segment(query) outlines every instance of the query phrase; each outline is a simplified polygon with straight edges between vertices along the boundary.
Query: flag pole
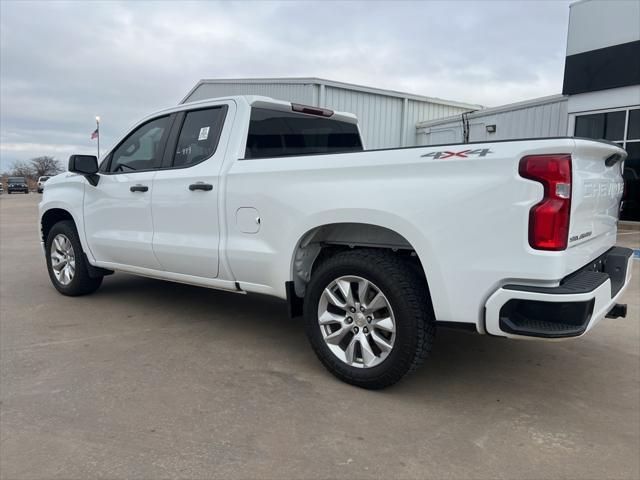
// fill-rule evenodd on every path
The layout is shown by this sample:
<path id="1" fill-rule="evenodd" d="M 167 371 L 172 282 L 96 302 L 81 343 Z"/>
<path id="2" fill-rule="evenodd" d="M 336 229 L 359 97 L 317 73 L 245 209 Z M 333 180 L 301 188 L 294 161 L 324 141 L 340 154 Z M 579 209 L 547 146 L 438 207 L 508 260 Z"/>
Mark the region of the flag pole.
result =
<path id="1" fill-rule="evenodd" d="M 97 128 L 96 127 L 97 137 L 97 157 L 99 160 L 100 156 L 100 134 L 99 130 L 100 122 L 100 118 L 99 116 L 95 116 Z"/>

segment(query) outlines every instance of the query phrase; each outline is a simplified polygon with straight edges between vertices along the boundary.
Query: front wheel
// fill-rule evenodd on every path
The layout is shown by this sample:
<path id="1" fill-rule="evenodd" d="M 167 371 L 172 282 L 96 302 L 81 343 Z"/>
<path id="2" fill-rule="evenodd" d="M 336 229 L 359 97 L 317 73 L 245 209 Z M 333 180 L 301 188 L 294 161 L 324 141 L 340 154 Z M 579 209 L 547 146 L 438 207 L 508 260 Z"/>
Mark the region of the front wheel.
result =
<path id="1" fill-rule="evenodd" d="M 343 381 L 358 386 L 371 389 L 379 389 L 392 385 L 417 367 L 426 357 L 431 348 L 435 332 L 435 324 L 426 283 L 408 263 L 391 252 L 361 249 L 340 253 L 330 258 L 318 266 L 309 284 L 305 298 L 305 325 L 308 338 L 319 359 L 330 372 Z"/>
<path id="2" fill-rule="evenodd" d="M 84 256 L 82 248 L 74 223 L 70 221 L 62 221 L 57 223 L 51 228 L 46 241 L 46 258 L 48 271 L 52 284 L 60 293 L 70 296 L 77 296 L 91 293 L 98 289 L 104 277 L 93 277 L 89 275 L 86 257 Z"/>

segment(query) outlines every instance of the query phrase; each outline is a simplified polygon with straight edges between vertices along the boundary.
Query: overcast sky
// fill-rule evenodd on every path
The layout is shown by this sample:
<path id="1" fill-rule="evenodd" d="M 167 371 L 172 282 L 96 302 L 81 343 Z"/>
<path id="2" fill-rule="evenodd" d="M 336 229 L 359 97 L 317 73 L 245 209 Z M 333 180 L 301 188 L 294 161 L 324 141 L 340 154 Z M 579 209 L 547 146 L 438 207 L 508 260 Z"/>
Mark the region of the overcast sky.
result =
<path id="1" fill-rule="evenodd" d="M 95 141 L 90 140 L 97 113 L 102 117 L 101 144 L 107 147 L 133 122 L 156 109 L 176 104 L 200 78 L 312 76 L 492 106 L 561 92 L 569 9 L 569 0 L 525 2 L 514 1 L 312 2 L 104 2 L 33 2 L 4 0 L 0 2 L 0 170 L 7 169 L 13 161 L 50 154 L 66 162 L 70 153 L 95 153 Z"/>

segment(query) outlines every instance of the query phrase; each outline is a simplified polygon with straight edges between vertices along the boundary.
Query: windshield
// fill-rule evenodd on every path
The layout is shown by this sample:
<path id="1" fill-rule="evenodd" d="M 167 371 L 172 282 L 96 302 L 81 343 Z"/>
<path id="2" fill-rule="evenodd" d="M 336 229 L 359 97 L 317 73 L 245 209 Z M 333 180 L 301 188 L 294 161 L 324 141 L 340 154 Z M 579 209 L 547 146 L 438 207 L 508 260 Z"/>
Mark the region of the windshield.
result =
<path id="1" fill-rule="evenodd" d="M 39 181 L 43 182 L 47 181 L 50 177 L 46 176 L 43 176 L 39 178 Z"/>
<path id="2" fill-rule="evenodd" d="M 8 182 L 9 183 L 26 183 L 26 181 L 24 177 L 9 177 Z"/>

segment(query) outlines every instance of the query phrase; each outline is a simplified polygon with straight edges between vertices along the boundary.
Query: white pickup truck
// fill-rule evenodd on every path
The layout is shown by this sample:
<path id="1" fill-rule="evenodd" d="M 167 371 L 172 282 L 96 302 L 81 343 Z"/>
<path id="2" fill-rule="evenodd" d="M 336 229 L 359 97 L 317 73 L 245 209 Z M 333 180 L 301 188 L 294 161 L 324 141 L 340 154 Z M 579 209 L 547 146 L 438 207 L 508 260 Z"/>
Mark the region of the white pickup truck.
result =
<path id="1" fill-rule="evenodd" d="M 292 317 L 303 315 L 309 341 L 324 366 L 342 380 L 365 388 L 380 388 L 393 384 L 413 369 L 429 354 L 437 326 L 458 326 L 498 337 L 557 339 L 581 336 L 605 316 L 624 317 L 627 307 L 616 302 L 631 279 L 631 250 L 615 247 L 625 151 L 614 144 L 573 138 L 558 138 L 364 151 L 354 115 L 253 96 L 239 96 L 188 103 L 150 115 L 130 129 L 102 159 L 74 154 L 69 161 L 69 171 L 49 180 L 39 207 L 41 235 L 51 282 L 62 295 L 81 295 L 96 291 L 105 275 L 118 271 L 241 293 L 254 292 L 287 299 Z"/>

